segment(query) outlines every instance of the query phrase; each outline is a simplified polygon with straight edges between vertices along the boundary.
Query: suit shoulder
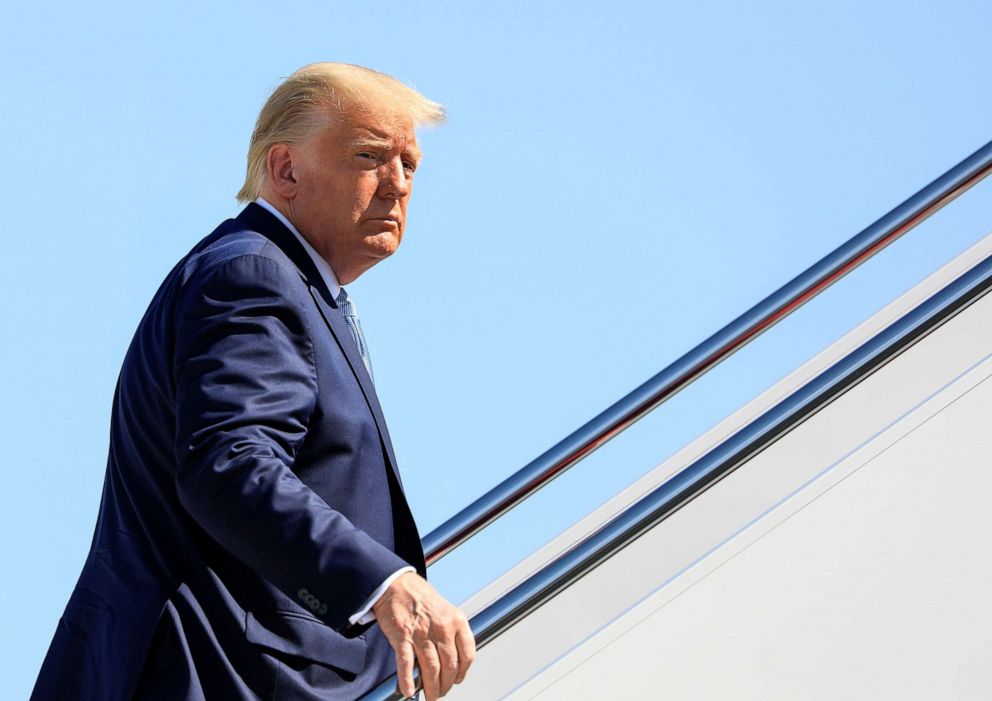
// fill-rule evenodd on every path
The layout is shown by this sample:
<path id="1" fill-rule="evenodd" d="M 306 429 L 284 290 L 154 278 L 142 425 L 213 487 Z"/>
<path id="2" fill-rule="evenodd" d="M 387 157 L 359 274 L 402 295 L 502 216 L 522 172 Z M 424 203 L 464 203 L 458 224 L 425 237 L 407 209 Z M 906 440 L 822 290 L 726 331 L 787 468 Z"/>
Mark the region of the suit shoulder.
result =
<path id="1" fill-rule="evenodd" d="M 257 232 L 245 229 L 227 228 L 223 226 L 198 244 L 186 257 L 181 265 L 180 286 L 196 285 L 219 275 L 237 278 L 239 274 L 256 275 L 262 270 L 267 269 L 272 273 L 263 276 L 289 277 L 298 280 L 302 274 L 288 256 L 268 238 Z"/>

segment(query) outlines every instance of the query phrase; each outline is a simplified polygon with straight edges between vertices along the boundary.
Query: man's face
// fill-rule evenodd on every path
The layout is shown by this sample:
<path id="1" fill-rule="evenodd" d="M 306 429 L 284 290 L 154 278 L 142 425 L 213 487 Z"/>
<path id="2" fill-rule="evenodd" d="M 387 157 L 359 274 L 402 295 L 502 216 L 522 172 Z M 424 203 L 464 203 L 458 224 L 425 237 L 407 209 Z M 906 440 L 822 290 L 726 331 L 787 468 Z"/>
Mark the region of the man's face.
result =
<path id="1" fill-rule="evenodd" d="M 373 114 L 352 110 L 347 114 L 335 118 L 330 125 L 294 151 L 293 168 L 297 184 L 296 196 L 290 201 L 291 219 L 299 230 L 329 262 L 341 284 L 348 284 L 376 263 L 392 254 L 400 244 L 405 229 L 407 206 L 412 189 L 414 173 L 420 158 L 412 121 L 407 117 L 387 113 Z"/>

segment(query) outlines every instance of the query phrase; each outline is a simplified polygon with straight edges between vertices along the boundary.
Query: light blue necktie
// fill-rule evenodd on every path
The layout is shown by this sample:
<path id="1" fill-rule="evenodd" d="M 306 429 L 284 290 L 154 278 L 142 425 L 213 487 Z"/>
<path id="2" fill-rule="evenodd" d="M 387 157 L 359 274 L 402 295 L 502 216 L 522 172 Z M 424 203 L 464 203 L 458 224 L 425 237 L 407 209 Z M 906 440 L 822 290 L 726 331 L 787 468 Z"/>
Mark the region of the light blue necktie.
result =
<path id="1" fill-rule="evenodd" d="M 362 331 L 358 315 L 354 305 L 349 299 L 347 293 L 342 287 L 336 301 L 337 305 L 343 316 L 350 332 L 359 350 L 364 365 L 373 384 L 375 383 L 370 356 L 367 344 Z"/>

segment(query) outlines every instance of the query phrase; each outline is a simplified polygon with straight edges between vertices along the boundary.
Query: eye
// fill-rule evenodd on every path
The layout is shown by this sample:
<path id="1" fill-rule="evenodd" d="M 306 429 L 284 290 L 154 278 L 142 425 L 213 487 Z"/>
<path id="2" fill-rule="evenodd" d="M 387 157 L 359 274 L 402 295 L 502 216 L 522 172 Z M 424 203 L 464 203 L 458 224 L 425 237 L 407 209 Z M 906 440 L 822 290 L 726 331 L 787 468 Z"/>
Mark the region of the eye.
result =
<path id="1" fill-rule="evenodd" d="M 412 174 L 416 169 L 416 164 L 410 161 L 404 160 L 403 163 L 404 170 L 405 170 Z"/>
<path id="2" fill-rule="evenodd" d="M 360 152 L 356 154 L 357 158 L 373 163 L 377 163 L 379 161 L 375 153 L 369 152 Z"/>

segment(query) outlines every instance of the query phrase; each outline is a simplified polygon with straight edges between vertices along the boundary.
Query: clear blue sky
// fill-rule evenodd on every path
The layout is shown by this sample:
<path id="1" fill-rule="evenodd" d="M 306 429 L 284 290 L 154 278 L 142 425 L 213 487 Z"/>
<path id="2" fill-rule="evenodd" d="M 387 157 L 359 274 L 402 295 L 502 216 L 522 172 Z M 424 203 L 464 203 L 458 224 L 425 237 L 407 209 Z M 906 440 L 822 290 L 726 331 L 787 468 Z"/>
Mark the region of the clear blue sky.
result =
<path id="1" fill-rule="evenodd" d="M 992 6 L 987 2 L 495 2 L 375 3 L 8 3 L 0 12 L 4 150 L 0 316 L 2 320 L 0 434 L 5 489 L 0 510 L 0 696 L 25 699 L 89 545 L 103 478 L 111 397 L 119 365 L 136 323 L 163 276 L 179 257 L 222 219 L 234 214 L 249 133 L 262 101 L 281 78 L 311 60 L 363 63 L 406 80 L 449 108 L 449 125 L 421 135 L 425 153 L 403 248 L 353 286 L 375 362 L 377 380 L 415 514 L 425 532 L 991 138 Z M 991 229 L 991 189 L 983 185 L 565 478 L 433 572 L 436 584 L 454 600 L 462 599 Z"/>

